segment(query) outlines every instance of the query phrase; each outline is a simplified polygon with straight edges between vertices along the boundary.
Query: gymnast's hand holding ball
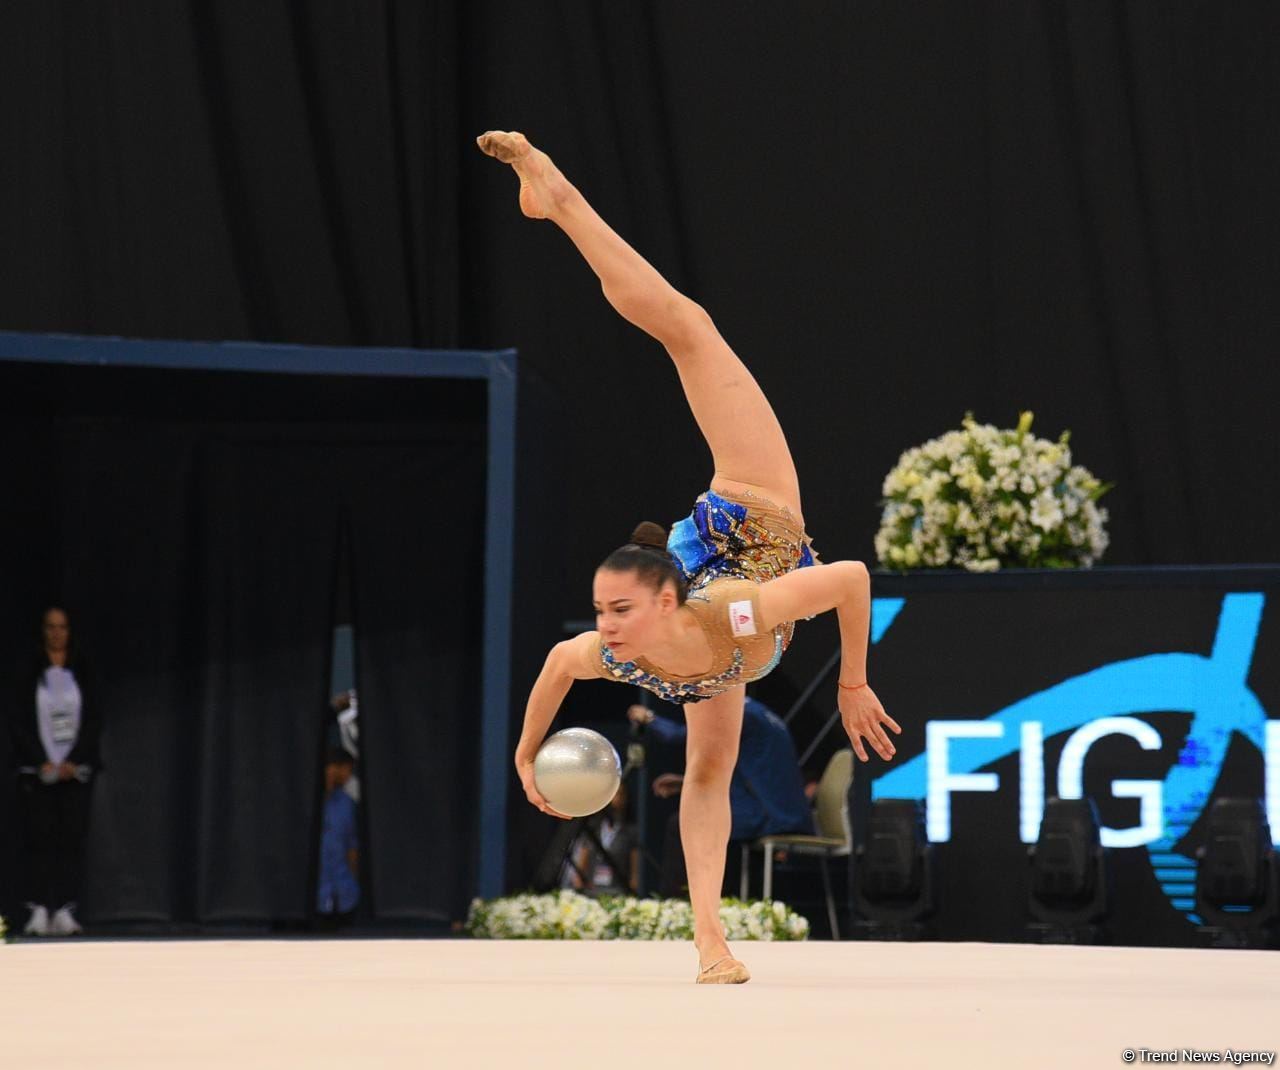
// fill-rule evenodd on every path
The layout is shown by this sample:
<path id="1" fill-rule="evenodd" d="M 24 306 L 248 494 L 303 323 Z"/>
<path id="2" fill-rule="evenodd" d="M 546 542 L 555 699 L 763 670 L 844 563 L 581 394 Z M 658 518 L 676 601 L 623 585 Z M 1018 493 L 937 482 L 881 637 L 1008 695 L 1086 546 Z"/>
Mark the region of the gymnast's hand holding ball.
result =
<path id="1" fill-rule="evenodd" d="M 568 820 L 571 816 L 559 812 L 553 808 L 537 788 L 534 770 L 534 759 L 522 757 L 518 754 L 516 760 L 516 768 L 528 801 L 535 807 L 545 813 L 558 818 Z"/>
<path id="2" fill-rule="evenodd" d="M 621 762 L 616 750 L 605 737 L 589 729 L 574 727 L 557 732 L 542 744 L 532 762 L 517 760 L 517 767 L 529 801 L 544 812 L 560 818 L 582 817 L 597 813 L 613 800 L 621 781 Z"/>

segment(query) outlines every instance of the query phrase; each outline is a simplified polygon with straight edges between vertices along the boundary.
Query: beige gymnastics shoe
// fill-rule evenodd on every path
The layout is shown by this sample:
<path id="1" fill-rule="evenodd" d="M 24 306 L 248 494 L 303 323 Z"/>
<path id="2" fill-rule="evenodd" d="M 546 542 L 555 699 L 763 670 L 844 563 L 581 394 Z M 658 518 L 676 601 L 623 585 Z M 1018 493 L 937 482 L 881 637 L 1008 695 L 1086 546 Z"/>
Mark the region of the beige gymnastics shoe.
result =
<path id="1" fill-rule="evenodd" d="M 695 980 L 699 984 L 741 984 L 750 980 L 750 974 L 745 965 L 731 955 L 727 955 L 705 967 L 701 967 Z"/>

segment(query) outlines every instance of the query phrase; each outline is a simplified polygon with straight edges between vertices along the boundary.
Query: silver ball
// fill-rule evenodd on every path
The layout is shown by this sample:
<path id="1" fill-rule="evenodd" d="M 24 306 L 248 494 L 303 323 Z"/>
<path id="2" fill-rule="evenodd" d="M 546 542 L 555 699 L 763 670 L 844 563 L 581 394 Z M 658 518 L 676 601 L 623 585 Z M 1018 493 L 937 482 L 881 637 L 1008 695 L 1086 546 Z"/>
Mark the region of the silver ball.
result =
<path id="1" fill-rule="evenodd" d="M 545 741 L 534 758 L 534 784 L 553 810 L 571 817 L 588 816 L 604 808 L 614 798 L 621 780 L 621 763 L 617 752 L 605 737 L 590 729 L 575 727 L 556 732 Z"/>

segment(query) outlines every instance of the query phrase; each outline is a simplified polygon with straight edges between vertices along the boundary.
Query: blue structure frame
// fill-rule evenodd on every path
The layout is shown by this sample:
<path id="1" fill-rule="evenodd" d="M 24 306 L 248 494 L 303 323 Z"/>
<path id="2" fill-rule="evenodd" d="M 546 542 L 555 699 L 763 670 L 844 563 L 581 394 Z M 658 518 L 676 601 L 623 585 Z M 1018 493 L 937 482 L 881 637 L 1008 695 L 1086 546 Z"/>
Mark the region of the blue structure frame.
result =
<path id="1" fill-rule="evenodd" d="M 483 621 L 484 664 L 479 782 L 479 846 L 476 895 L 494 897 L 503 892 L 506 846 L 505 823 L 507 794 L 508 706 L 510 687 L 511 601 L 513 574 L 513 510 L 515 486 L 516 351 L 473 351 L 323 347 L 230 342 L 150 341 L 105 337 L 69 336 L 0 332 L 0 361 L 11 362 L 318 375 L 352 375 L 409 378 L 481 379 L 487 381 L 488 409 L 484 602 Z"/>

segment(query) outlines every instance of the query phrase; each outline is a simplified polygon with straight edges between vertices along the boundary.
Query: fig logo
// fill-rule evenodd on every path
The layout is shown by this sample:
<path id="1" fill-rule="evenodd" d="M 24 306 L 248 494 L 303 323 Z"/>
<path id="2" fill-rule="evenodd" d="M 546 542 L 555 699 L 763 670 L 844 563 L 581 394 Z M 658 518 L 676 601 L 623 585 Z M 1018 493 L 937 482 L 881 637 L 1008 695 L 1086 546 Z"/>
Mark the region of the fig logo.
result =
<path id="1" fill-rule="evenodd" d="M 1029 844 L 1037 838 L 1046 794 L 1043 740 L 1070 730 L 1056 770 L 1055 794 L 1064 798 L 1081 798 L 1084 760 L 1093 743 L 1109 735 L 1126 735 L 1149 751 L 1162 747 L 1160 732 L 1133 714 L 1190 713 L 1193 717 L 1175 764 L 1163 781 L 1115 779 L 1110 785 L 1113 796 L 1140 799 L 1139 825 L 1126 829 L 1102 828 L 1102 846 L 1147 848 L 1156 876 L 1173 906 L 1194 920 L 1195 859 L 1175 849 L 1210 800 L 1233 734 L 1238 733 L 1263 752 L 1265 763 L 1266 808 L 1273 836 L 1280 844 L 1280 721 L 1272 721 L 1247 683 L 1265 603 L 1265 594 L 1231 593 L 1223 597 L 1212 653 L 1208 656 L 1183 652 L 1154 654 L 1103 665 L 1020 700 L 982 720 L 941 720 L 926 723 L 926 752 L 873 781 L 873 797 L 924 798 L 929 839 L 946 842 L 951 834 L 950 796 L 958 792 L 994 792 L 1000 789 L 998 774 L 978 770 L 1015 751 L 1019 753 L 1020 838 Z M 904 599 L 884 599 L 879 629 L 874 604 L 872 639 L 878 642 L 904 604 Z"/>

